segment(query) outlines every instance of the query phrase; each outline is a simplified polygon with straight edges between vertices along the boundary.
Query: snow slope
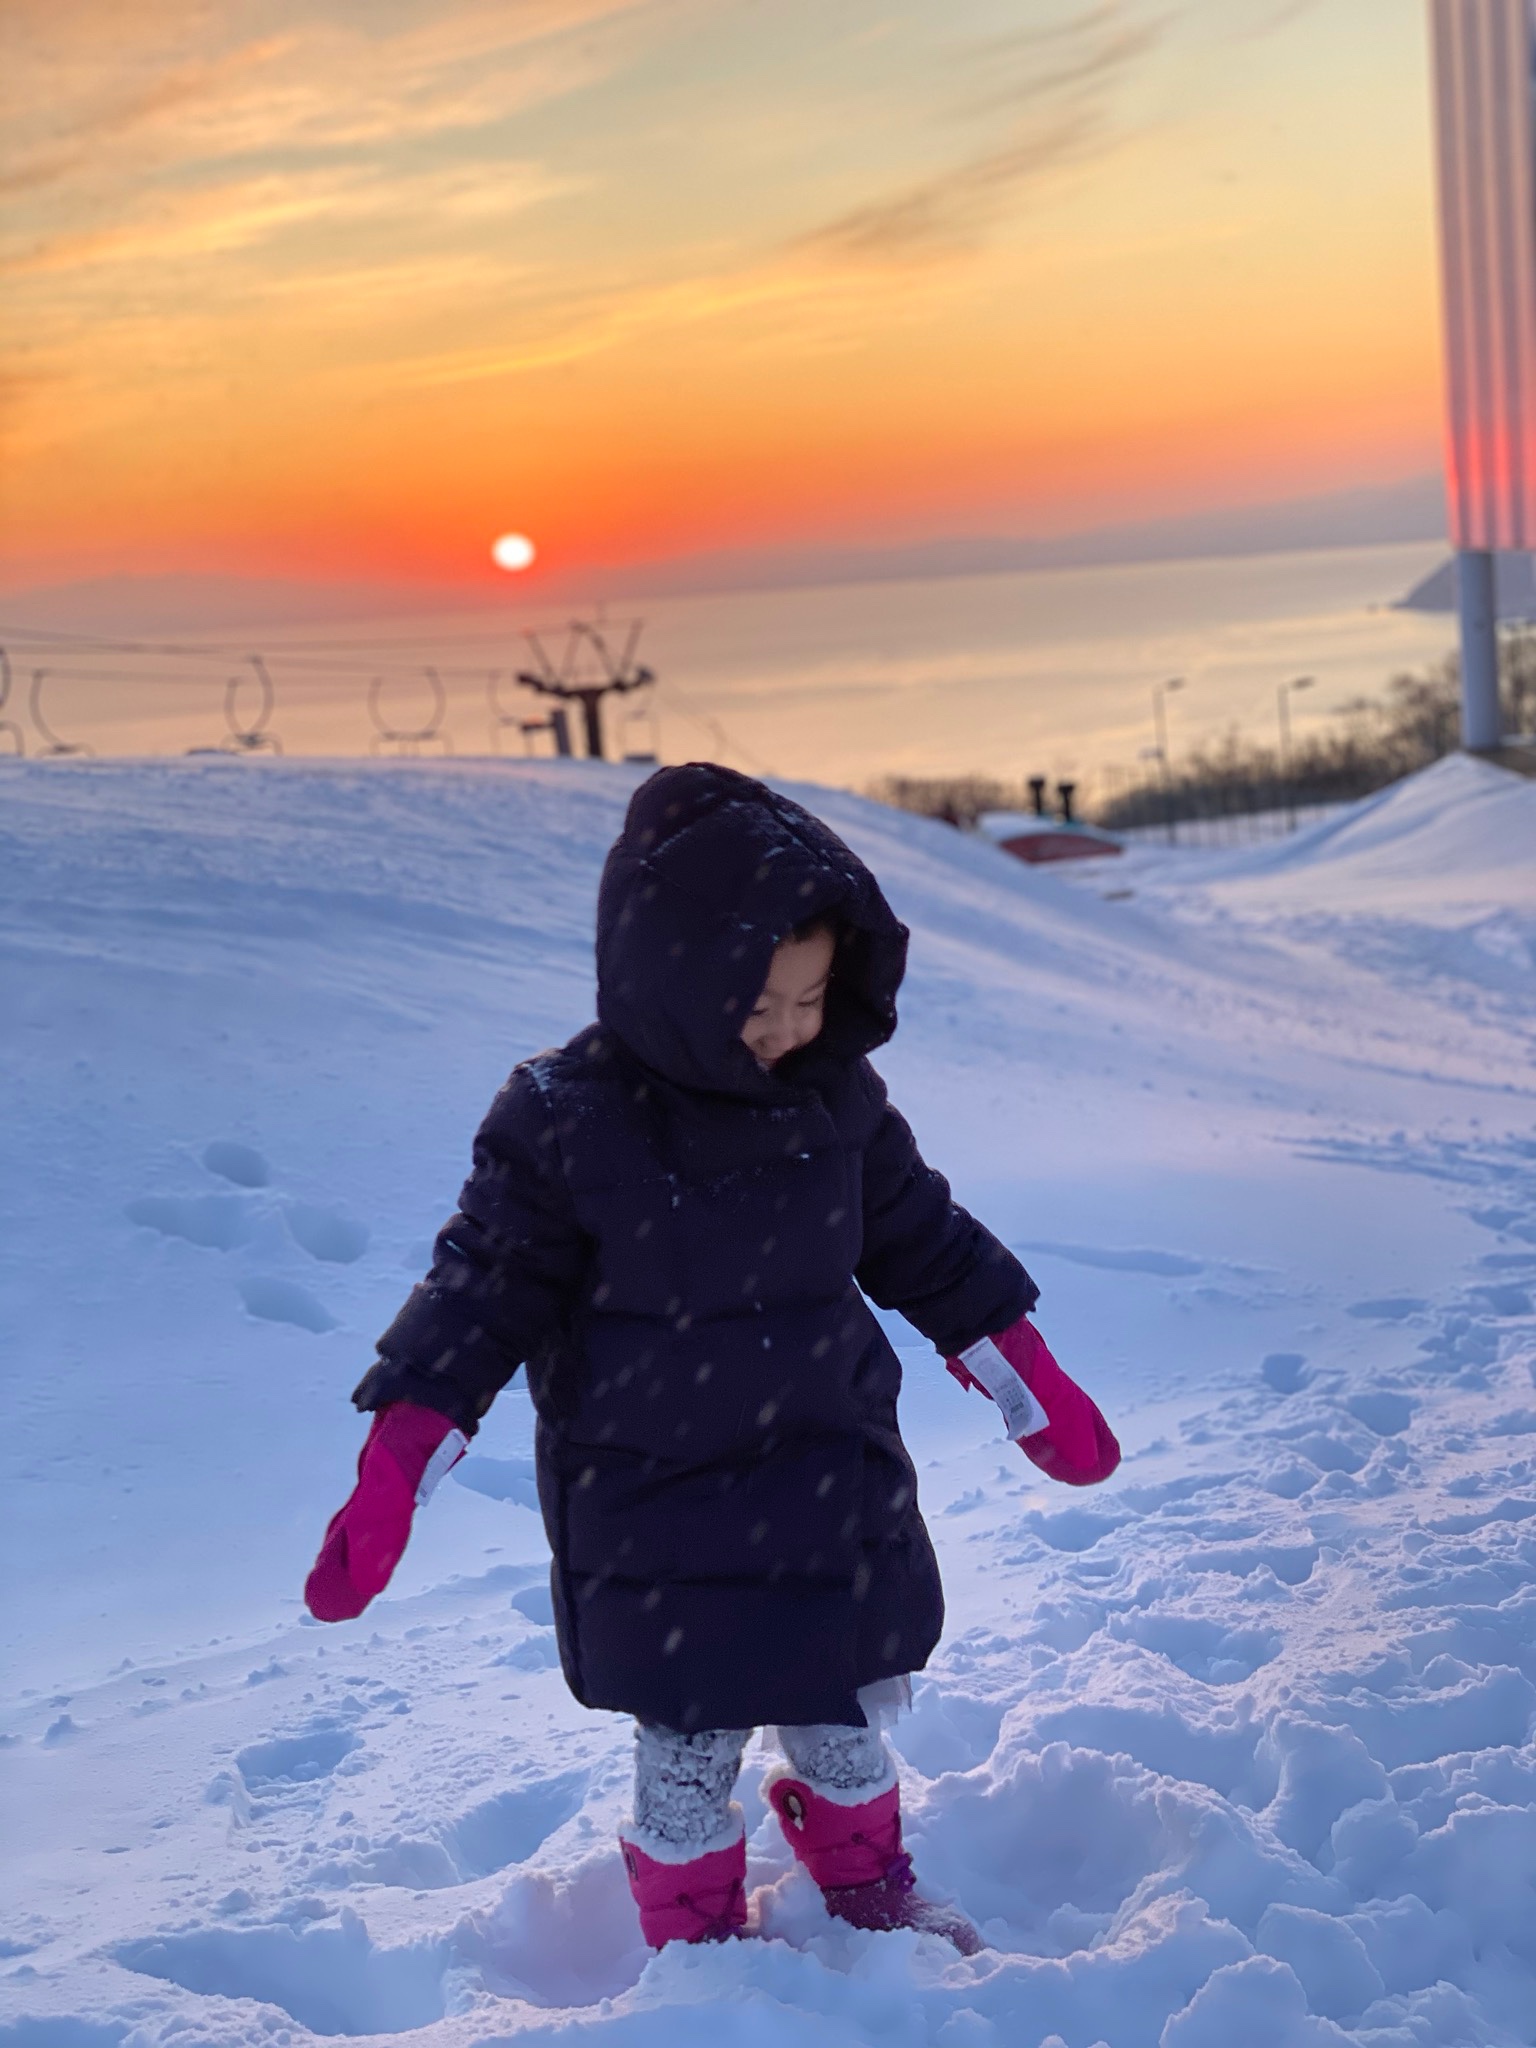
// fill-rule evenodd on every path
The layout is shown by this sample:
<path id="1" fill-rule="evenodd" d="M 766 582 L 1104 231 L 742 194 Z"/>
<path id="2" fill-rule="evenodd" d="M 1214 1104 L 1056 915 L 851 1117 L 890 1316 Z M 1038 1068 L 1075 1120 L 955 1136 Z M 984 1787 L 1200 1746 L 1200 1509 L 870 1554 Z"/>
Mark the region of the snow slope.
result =
<path id="1" fill-rule="evenodd" d="M 1237 856 L 1140 852 L 1090 877 L 1031 872 L 985 845 L 831 791 L 801 791 L 874 865 L 915 934 L 902 1031 L 880 1063 L 927 1149 L 1042 1281 L 1041 1325 L 1122 1428 L 1127 1463 L 1097 1494 L 1052 1490 L 906 1329 L 904 1414 L 950 1596 L 949 1629 L 897 1741 L 918 1867 L 985 1925 L 982 1957 L 830 1924 L 763 1814 L 755 1748 L 742 1782 L 766 1942 L 646 1957 L 611 1842 L 627 1794 L 628 1728 L 573 1706 L 555 1667 L 525 1399 L 515 1386 L 425 1517 L 395 1587 L 358 1623 L 322 1630 L 302 1615 L 297 1589 L 362 1434 L 344 1399 L 458 1189 L 471 1130 L 510 1063 L 587 1020 L 595 876 L 634 777 L 589 764 L 0 764 L 0 1010 L 11 1089 L 0 1179 L 0 1329 L 8 1388 L 0 1483 L 6 1541 L 0 2048 L 240 2048 L 345 2037 L 444 2048 L 559 2042 L 1211 2048 L 1536 2042 L 1536 786 L 1457 759 L 1309 834 Z"/>

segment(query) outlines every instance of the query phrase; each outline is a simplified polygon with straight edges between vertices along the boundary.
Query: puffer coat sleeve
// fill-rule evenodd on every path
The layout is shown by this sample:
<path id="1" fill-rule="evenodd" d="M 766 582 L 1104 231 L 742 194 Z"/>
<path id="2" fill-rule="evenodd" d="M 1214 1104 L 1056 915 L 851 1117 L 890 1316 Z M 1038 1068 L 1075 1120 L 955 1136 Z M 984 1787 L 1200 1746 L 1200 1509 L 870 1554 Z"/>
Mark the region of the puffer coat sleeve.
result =
<path id="1" fill-rule="evenodd" d="M 497 1096 L 474 1141 L 472 1171 L 461 1192 L 458 1210 L 437 1236 L 432 1266 L 379 1342 L 379 1358 L 352 1395 L 356 1405 L 366 1411 L 401 1399 L 439 1410 L 470 1435 L 517 1368 L 558 1332 L 576 1304 L 590 1246 L 575 1220 L 561 1164 L 554 1116 L 533 1062 L 516 1070 Z"/>
<path id="2" fill-rule="evenodd" d="M 953 1356 L 983 1336 L 1004 1330 L 1033 1306 L 1040 1292 L 1015 1256 L 952 1198 L 947 1180 L 921 1158 L 911 1128 L 888 1101 L 863 1158 L 863 1251 L 854 1276 L 864 1293 L 880 1307 L 897 1310 L 942 1352 Z"/>

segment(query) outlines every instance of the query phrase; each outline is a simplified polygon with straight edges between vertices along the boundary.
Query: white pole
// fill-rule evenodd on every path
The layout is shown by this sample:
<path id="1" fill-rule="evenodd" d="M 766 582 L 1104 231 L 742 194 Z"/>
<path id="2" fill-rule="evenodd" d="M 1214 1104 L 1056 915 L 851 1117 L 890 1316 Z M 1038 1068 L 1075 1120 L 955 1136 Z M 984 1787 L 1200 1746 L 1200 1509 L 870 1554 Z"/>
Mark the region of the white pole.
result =
<path id="1" fill-rule="evenodd" d="M 1462 745 L 1469 751 L 1497 749 L 1502 733 L 1499 685 L 1494 553 L 1485 549 L 1464 549 L 1457 555 L 1457 583 L 1461 657 Z"/>

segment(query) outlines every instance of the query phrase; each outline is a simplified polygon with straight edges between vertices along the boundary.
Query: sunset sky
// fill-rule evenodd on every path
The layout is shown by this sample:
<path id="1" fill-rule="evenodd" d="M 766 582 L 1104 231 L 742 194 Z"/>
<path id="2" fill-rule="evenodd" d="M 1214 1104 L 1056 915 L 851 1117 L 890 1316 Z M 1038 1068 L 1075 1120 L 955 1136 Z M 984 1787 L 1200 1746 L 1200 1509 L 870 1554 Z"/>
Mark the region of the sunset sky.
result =
<path id="1" fill-rule="evenodd" d="M 4 8 L 0 575 L 9 587 L 106 574 L 196 571 L 489 583 L 489 542 L 510 528 L 533 536 L 545 570 L 762 545 L 900 541 L 953 533 L 1043 534 L 1410 478 L 1439 461 L 1440 395 L 1425 20 L 1410 0 L 356 0 L 8 0 Z"/>

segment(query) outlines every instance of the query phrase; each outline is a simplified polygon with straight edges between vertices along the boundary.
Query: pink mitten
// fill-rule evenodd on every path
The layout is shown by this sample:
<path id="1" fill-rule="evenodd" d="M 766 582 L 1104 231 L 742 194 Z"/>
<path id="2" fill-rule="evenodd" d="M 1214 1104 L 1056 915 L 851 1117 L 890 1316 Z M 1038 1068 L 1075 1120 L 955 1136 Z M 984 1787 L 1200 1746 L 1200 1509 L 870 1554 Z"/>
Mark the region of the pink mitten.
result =
<path id="1" fill-rule="evenodd" d="M 1120 1463 L 1120 1446 L 1093 1400 L 1061 1369 L 1034 1326 L 1024 1317 L 1003 1331 L 978 1341 L 958 1357 L 946 1357 L 946 1368 L 965 1386 L 978 1388 L 999 1404 L 1009 1434 L 1039 1468 L 1055 1480 L 1074 1485 L 1092 1485 L 1108 1478 Z"/>
<path id="2" fill-rule="evenodd" d="M 359 1458 L 357 1484 L 346 1503 L 330 1522 L 317 1559 L 306 1581 L 304 1601 L 317 1620 L 336 1621 L 356 1617 L 388 1582 L 407 1544 L 414 1508 L 424 1502 L 443 1475 L 464 1455 L 468 1441 L 446 1415 L 409 1402 L 396 1402 L 377 1411 Z"/>

